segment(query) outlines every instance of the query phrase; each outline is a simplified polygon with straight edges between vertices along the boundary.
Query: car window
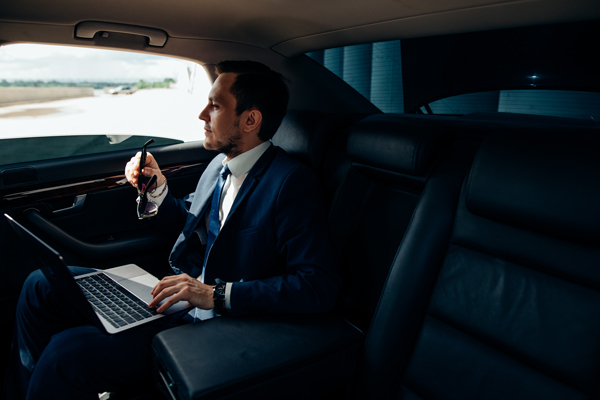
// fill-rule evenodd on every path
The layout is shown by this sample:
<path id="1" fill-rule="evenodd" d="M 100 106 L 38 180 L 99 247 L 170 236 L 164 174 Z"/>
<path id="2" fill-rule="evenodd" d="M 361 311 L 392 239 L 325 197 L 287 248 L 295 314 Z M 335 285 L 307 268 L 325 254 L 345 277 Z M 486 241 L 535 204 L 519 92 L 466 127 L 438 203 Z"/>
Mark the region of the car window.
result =
<path id="1" fill-rule="evenodd" d="M 388 113 L 413 113 L 457 115 L 479 112 L 502 112 L 559 116 L 600 120 L 600 93 L 586 89 L 595 87 L 597 80 L 588 48 L 590 33 L 597 30 L 589 23 L 563 25 L 522 28 L 370 43 L 316 51 L 306 54 L 346 82 L 382 111 Z"/>
<path id="2" fill-rule="evenodd" d="M 429 114 L 460 115 L 477 112 L 507 112 L 523 114 L 530 114 L 600 120 L 600 93 L 595 93 L 560 90 L 503 90 L 497 91 L 460 95 L 435 101 L 421 108 L 422 113 Z"/>
<path id="3" fill-rule="evenodd" d="M 306 54 L 324 66 L 346 82 L 376 106 L 383 112 L 404 113 L 401 49 L 401 40 L 389 41 L 341 47 L 313 52 Z"/>
<path id="4" fill-rule="evenodd" d="M 155 139 L 154 146 L 200 140 L 204 138 L 202 124 L 197 115 L 205 105 L 211 82 L 203 67 L 191 61 L 145 54 L 110 50 L 27 44 L 0 46 L 0 165 L 27 162 L 118 150 L 138 148 L 150 137 Z"/>

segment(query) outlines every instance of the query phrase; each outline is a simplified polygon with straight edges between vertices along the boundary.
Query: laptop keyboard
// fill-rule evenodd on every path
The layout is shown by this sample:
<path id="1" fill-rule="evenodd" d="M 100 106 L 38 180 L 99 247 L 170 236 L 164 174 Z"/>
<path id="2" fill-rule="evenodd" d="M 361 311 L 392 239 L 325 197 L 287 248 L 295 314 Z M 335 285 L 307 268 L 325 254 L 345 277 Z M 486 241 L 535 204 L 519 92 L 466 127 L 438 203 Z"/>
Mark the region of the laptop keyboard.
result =
<path id="1" fill-rule="evenodd" d="M 117 283 L 104 274 L 97 274 L 80 278 L 76 280 L 88 300 L 96 311 L 117 328 L 142 320 L 157 314 L 155 310 L 149 309 L 147 304 L 129 292 Z"/>

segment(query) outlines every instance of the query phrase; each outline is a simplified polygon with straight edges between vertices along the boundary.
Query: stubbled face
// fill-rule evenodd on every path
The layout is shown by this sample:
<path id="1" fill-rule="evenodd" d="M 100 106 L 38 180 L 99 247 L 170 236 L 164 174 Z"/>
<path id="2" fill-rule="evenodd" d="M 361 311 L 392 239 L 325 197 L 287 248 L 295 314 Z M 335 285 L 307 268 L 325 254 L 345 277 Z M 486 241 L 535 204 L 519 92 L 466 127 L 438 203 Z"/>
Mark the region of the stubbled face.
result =
<path id="1" fill-rule="evenodd" d="M 205 134 L 204 147 L 209 150 L 214 150 L 226 154 L 230 159 L 241 153 L 242 139 L 242 132 L 239 125 L 239 118 L 236 114 L 235 110 L 237 102 L 230 89 L 235 80 L 237 75 L 232 73 L 223 73 L 217 77 L 209 94 L 208 104 L 200 113 L 199 117 L 205 124 Z"/>

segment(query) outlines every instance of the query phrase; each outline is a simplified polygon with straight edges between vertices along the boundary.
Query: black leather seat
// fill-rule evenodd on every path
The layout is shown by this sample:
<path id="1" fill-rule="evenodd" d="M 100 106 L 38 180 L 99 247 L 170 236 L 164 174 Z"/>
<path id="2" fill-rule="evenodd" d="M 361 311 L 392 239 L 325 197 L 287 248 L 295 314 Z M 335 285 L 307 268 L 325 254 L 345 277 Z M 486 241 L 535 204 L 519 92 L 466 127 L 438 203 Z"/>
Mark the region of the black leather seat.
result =
<path id="1" fill-rule="evenodd" d="M 365 118 L 350 128 L 346 140 L 338 144 L 344 147 L 347 160 L 336 167 L 341 171 L 334 172 L 340 181 L 332 201 L 329 222 L 337 251 L 343 283 L 338 310 L 352 323 L 366 333 L 379 298 L 382 288 L 399 246 L 428 179 L 443 152 L 452 140 L 445 130 L 439 127 L 425 127 L 405 122 L 404 116 L 392 114 L 379 114 Z"/>
<path id="2" fill-rule="evenodd" d="M 272 140 L 274 144 L 281 147 L 289 154 L 296 157 L 309 166 L 317 173 L 321 172 L 329 143 L 344 129 L 361 117 L 359 116 L 350 116 L 338 114 L 330 114 L 322 112 L 306 110 L 289 110 Z"/>
<path id="3" fill-rule="evenodd" d="M 498 132 L 489 135 L 481 146 L 456 204 L 447 191 L 425 192 L 392 269 L 368 334 L 354 391 L 355 397 L 417 399 L 570 399 L 597 398 L 600 373 L 600 160 L 598 156 L 600 140 L 597 134 L 557 133 Z"/>
<path id="4" fill-rule="evenodd" d="M 382 286 L 400 242 L 440 150 L 449 139 L 441 130 L 425 131 L 416 126 L 402 127 L 397 117 L 380 115 L 370 117 L 350 129 L 346 138 L 335 130 L 327 132 L 337 139 L 333 141 L 332 147 L 338 147 L 337 156 L 349 158 L 336 166 L 341 170 L 321 169 L 322 178 L 331 182 L 340 177 L 339 186 L 331 190 L 335 195 L 331 201 L 330 221 L 338 250 L 342 253 L 340 269 L 346 283 L 338 312 L 324 315 L 299 317 L 294 316 L 231 318 L 224 317 L 163 332 L 152 341 L 160 371 L 180 398 L 218 398 L 226 396 L 233 398 L 312 398 L 318 395 L 342 394 L 353 378 L 364 336 L 355 326 L 365 331 L 377 303 Z M 309 163 L 318 172 L 321 159 L 305 152 L 321 152 L 319 143 L 327 145 L 327 141 L 312 138 L 324 124 L 331 128 L 332 116 L 298 112 L 290 114 L 281 129 L 292 129 L 290 137 L 275 137 L 274 142 Z M 290 118 L 300 122 L 290 125 Z M 332 160 L 328 159 L 321 162 L 328 165 Z"/>

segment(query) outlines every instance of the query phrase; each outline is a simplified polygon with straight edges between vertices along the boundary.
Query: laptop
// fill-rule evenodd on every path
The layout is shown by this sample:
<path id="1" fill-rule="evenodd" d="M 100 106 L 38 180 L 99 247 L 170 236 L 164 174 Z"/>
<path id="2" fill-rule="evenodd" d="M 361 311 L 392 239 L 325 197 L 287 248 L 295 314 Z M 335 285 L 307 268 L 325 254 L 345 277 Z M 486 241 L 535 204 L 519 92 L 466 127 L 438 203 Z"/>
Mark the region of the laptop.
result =
<path id="1" fill-rule="evenodd" d="M 147 306 L 152 299 L 151 290 L 160 281 L 155 277 L 133 263 L 105 270 L 98 270 L 83 275 L 73 276 L 59 253 L 8 215 L 4 214 L 12 227 L 31 249 L 44 275 L 57 291 L 65 295 L 74 307 L 91 323 L 111 334 L 114 334 L 181 311 L 194 308 L 188 301 L 181 301 L 173 305 L 163 313 L 158 313 Z"/>

